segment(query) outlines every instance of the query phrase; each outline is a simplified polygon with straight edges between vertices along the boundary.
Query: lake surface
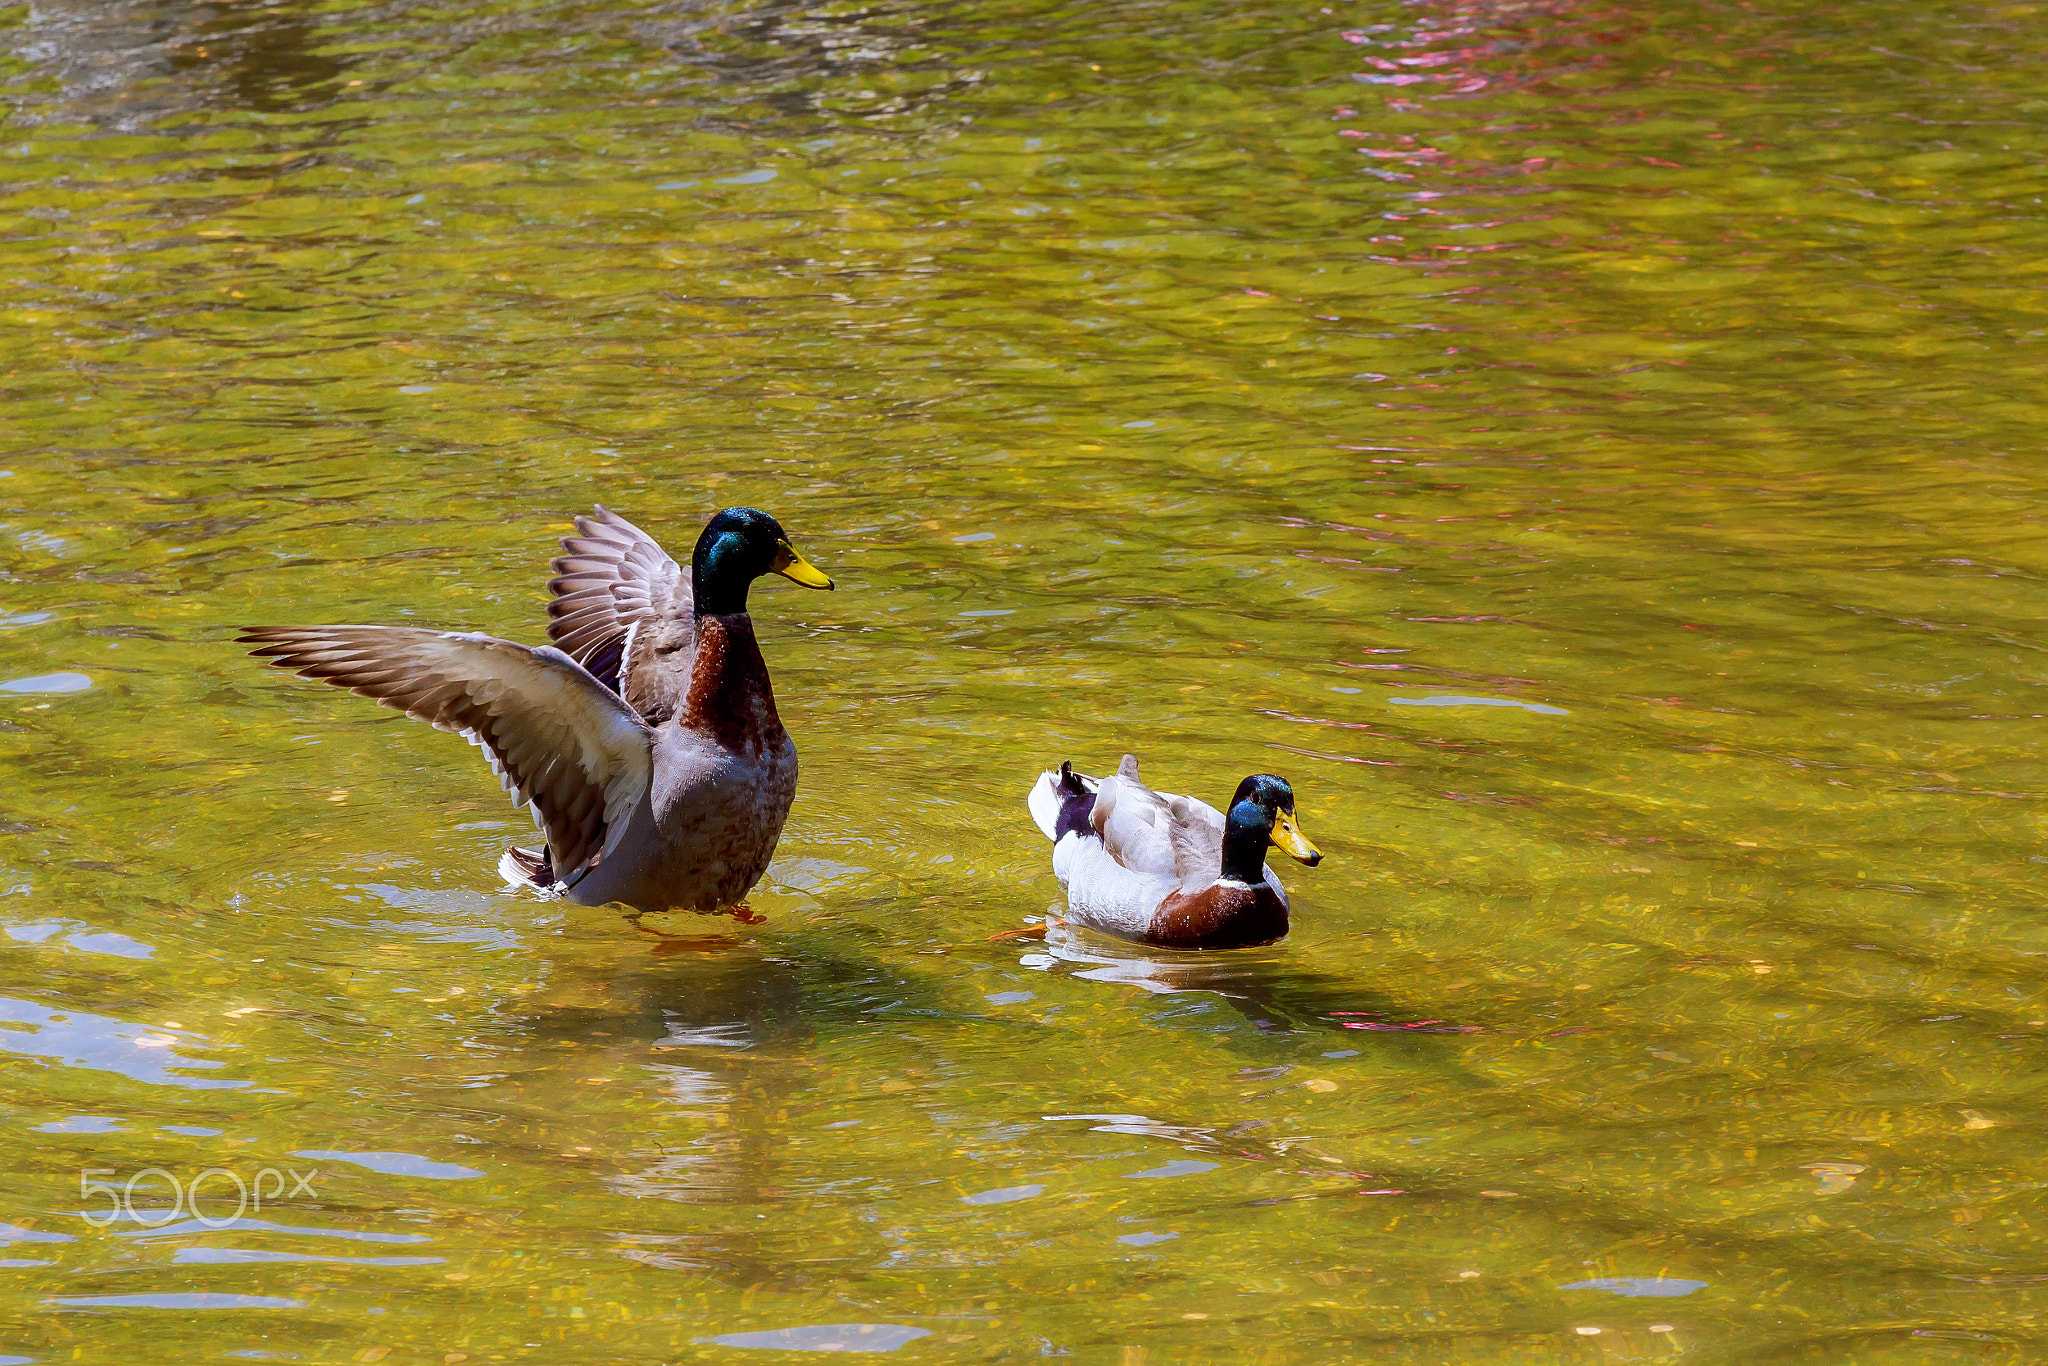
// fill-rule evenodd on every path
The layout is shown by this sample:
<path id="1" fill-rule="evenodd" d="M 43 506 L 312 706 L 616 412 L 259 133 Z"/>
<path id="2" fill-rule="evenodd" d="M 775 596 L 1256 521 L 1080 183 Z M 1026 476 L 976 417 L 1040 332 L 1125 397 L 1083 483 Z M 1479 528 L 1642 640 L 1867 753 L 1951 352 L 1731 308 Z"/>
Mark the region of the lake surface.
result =
<path id="1" fill-rule="evenodd" d="M 2047 1304 L 2041 1076 L 2048 1035 L 2043 507 L 2048 505 L 2048 59 L 2040 4 L 1419 2 L 688 4 L 41 1 L 0 11 L 0 534 L 0 1129 L 0 1361 L 734 1363 L 855 1350 L 918 1362 L 2013 1362 L 2038 1359 Z M 238 624 L 425 623 L 539 641 L 546 562 L 570 515 L 603 501 L 685 551 L 718 505 L 766 506 L 841 591 L 762 583 L 753 602 L 804 782 L 752 928 L 718 917 L 654 927 L 505 891 L 492 865 L 529 827 L 458 740 L 243 658 Z M 1130 749 L 1158 786 L 1218 800 L 1259 769 L 1290 777 L 1323 866 L 1283 864 L 1296 930 L 1269 950 L 1156 955 L 1077 935 L 992 944 L 1060 901 L 1022 795 L 1043 765 L 1109 770 Z"/>

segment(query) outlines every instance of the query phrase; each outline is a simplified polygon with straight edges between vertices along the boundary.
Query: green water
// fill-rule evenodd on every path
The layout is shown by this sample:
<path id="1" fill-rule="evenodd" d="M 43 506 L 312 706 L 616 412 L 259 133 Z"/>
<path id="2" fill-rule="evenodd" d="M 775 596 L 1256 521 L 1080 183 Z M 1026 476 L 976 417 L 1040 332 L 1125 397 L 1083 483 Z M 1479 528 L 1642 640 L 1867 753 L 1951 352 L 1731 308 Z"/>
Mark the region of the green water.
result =
<path id="1" fill-rule="evenodd" d="M 636 1363 L 810 1360 L 829 1342 L 922 1362 L 2020 1362 L 2043 1351 L 2041 1052 L 2048 1037 L 2041 622 L 2048 423 L 2048 10 L 1998 3 L 1152 3 L 200 3 L 44 0 L 0 11 L 0 571 L 0 892 L 0 1361 Z M 669 933 L 504 891 L 492 864 L 529 827 L 459 741 L 247 660 L 228 638 L 246 622 L 409 621 L 539 640 L 545 562 L 571 514 L 602 500 L 683 548 L 722 503 L 768 507 L 842 591 L 760 587 L 753 606 L 805 777 L 754 927 L 694 919 Z M 1159 786 L 1218 799 L 1255 769 L 1288 775 L 1324 865 L 1285 868 L 1296 929 L 1270 950 L 1147 956 L 1100 940 L 990 944 L 1059 900 L 1022 794 L 1045 763 L 1105 769 L 1129 748 Z M 170 1212 L 170 1188 L 210 1168 L 201 1213 L 234 1216 L 233 1181 L 311 1179 L 218 1230 Z M 148 1169 L 123 1220 L 79 1187 Z"/>

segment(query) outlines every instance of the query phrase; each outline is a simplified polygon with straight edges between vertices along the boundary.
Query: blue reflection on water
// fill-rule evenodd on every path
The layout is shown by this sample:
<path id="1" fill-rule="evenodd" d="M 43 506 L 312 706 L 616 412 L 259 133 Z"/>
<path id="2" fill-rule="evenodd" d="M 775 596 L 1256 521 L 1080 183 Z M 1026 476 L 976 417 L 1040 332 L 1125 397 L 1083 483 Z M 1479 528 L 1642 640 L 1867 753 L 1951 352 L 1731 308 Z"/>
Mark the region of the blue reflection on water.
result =
<path id="1" fill-rule="evenodd" d="M 1137 1232 L 1119 1237 L 1116 1241 L 1121 1244 L 1141 1247 L 1176 1239 L 1179 1235 L 1173 1232 Z"/>
<path id="2" fill-rule="evenodd" d="M 230 1231 L 245 1232 L 269 1232 L 297 1236 L 335 1238 L 364 1242 L 414 1244 L 434 1241 L 429 1235 L 385 1232 L 314 1226 L 293 1226 L 249 1216 L 242 1216 L 229 1220 L 215 1220 L 207 1224 L 195 1219 L 136 1230 L 120 1230 L 116 1236 L 151 1239 Z"/>
<path id="3" fill-rule="evenodd" d="M 291 1309 L 304 1307 L 303 1301 L 278 1297 L 201 1292 L 165 1292 L 150 1294 L 51 1297 L 43 1303 L 75 1308 L 146 1308 L 176 1310 L 243 1308 Z"/>
<path id="4" fill-rule="evenodd" d="M 1217 1163 L 1185 1159 L 1168 1161 L 1161 1166 L 1127 1174 L 1126 1179 L 1142 1179 L 1167 1178 L 1198 1174 L 1217 1169 Z"/>
<path id="5" fill-rule="evenodd" d="M 335 1150 L 299 1150 L 290 1155 L 301 1159 L 339 1161 L 354 1164 L 382 1174 L 442 1180 L 478 1179 L 483 1172 L 456 1164 L 435 1161 L 407 1153 L 382 1151 L 354 1152 Z"/>
<path id="6" fill-rule="evenodd" d="M 1604 1277 L 1568 1284 L 1559 1288 L 1569 1290 L 1599 1290 L 1626 1297 L 1675 1297 L 1684 1296 L 1707 1287 L 1709 1283 L 1703 1281 L 1660 1277 Z"/>
<path id="7" fill-rule="evenodd" d="M 0 1247 L 16 1242 L 41 1243 L 59 1243 L 76 1241 L 75 1236 L 54 1232 L 33 1230 L 10 1224 L 0 1223 Z"/>
<path id="8" fill-rule="evenodd" d="M 92 688 L 92 680 L 85 674 L 73 672 L 59 672 L 0 681 L 0 692 L 23 694 L 56 694 L 80 692 Z"/>
<path id="9" fill-rule="evenodd" d="M 810 1326 L 727 1334 L 699 1340 L 731 1347 L 789 1351 L 889 1352 L 909 1342 L 929 1335 L 929 1330 L 904 1325 L 855 1323 Z"/>
<path id="10" fill-rule="evenodd" d="M 233 1089 L 251 1086 L 249 1081 L 190 1077 L 170 1070 L 169 1063 L 184 1068 L 217 1068 L 221 1062 L 184 1057 L 173 1050 L 172 1044 L 191 1040 L 177 1038 L 175 1032 L 139 1025 L 76 1010 L 58 1010 L 17 999 L 0 997 L 0 1026 L 19 1025 L 27 1028 L 0 1028 L 0 1050 L 23 1055 L 51 1058 L 67 1066 L 115 1072 L 142 1083 L 198 1089 Z"/>
<path id="11" fill-rule="evenodd" d="M 58 920 L 49 920 L 5 927 L 7 935 L 15 940 L 31 943 L 43 943 L 59 935 L 63 936 L 62 942 L 80 951 L 134 959 L 147 959 L 153 956 L 155 947 L 116 932 L 96 930 L 82 922 Z"/>
<path id="12" fill-rule="evenodd" d="M 345 1256 L 252 1249 L 194 1247 L 177 1249 L 172 1258 L 173 1264 L 204 1265 L 221 1265 L 259 1263 L 322 1263 L 373 1266 L 412 1266 L 445 1264 L 446 1259 L 438 1256 Z"/>
<path id="13" fill-rule="evenodd" d="M 1442 695 L 1420 698 L 1388 697 L 1387 701 L 1393 705 L 1438 706 L 1454 707 L 1478 706 L 1518 708 L 1545 715 L 1567 715 L 1569 710 L 1544 704 L 1504 698 L 1460 695 Z"/>
<path id="14" fill-rule="evenodd" d="M 105 1116 L 72 1116 L 64 1119 L 51 1121 L 32 1127 L 31 1131 L 56 1134 L 100 1134 L 124 1132 L 118 1119 Z"/>

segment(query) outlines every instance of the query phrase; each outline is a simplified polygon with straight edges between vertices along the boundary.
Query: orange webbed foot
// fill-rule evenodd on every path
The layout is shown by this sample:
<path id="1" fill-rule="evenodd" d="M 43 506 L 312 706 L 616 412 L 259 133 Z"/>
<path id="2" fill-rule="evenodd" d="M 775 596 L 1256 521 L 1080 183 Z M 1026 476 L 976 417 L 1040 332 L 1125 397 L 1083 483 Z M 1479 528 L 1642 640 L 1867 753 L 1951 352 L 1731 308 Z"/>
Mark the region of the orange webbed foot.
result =
<path id="1" fill-rule="evenodd" d="M 1040 924 L 1003 931 L 990 936 L 987 942 L 1013 942 L 1041 940 L 1051 928 L 1064 926 L 1066 922 L 1062 919 L 1050 919 Z"/>

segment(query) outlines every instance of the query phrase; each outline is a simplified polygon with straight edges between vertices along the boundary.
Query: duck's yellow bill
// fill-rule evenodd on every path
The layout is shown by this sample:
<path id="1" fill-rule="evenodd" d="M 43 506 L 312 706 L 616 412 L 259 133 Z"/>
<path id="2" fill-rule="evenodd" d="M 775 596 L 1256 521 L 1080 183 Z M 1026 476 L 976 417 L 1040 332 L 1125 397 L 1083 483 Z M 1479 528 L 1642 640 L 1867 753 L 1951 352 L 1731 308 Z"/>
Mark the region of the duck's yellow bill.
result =
<path id="1" fill-rule="evenodd" d="M 1313 866 L 1320 862 L 1322 854 L 1301 832 L 1291 811 L 1282 811 L 1277 814 L 1271 839 L 1273 844 L 1291 856 L 1308 866 Z"/>
<path id="2" fill-rule="evenodd" d="M 832 590 L 834 585 L 832 580 L 794 550 L 787 541 L 778 542 L 776 555 L 771 567 L 774 572 L 802 586 L 819 589 Z"/>

